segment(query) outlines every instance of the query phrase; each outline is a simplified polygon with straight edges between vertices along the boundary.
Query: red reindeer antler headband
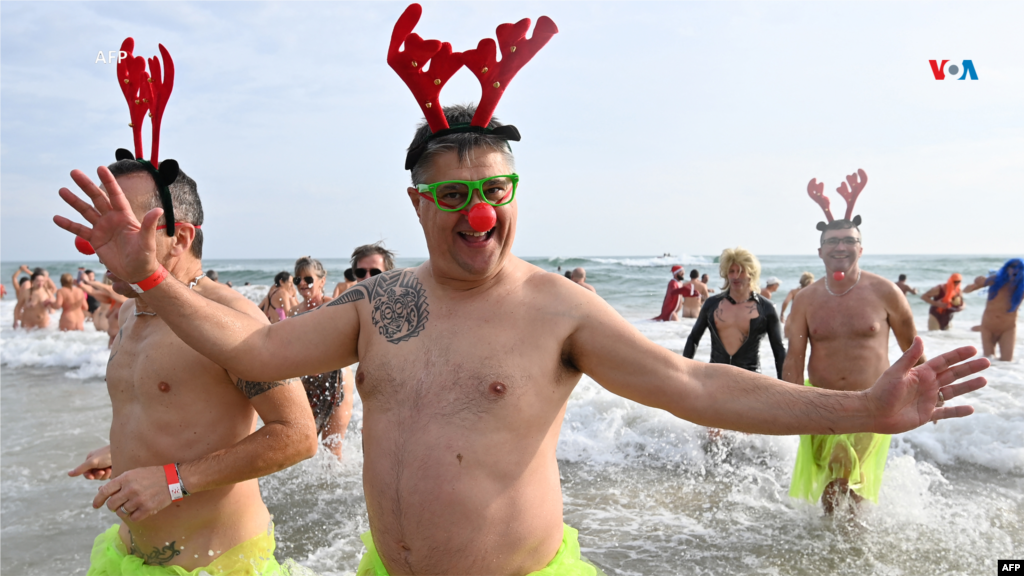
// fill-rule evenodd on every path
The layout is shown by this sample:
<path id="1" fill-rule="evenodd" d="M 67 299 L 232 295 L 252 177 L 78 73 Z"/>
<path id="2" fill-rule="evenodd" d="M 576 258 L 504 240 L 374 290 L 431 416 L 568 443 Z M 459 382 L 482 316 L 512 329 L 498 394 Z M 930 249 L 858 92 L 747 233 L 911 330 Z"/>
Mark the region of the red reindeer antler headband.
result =
<path id="1" fill-rule="evenodd" d="M 867 175 L 863 169 L 858 169 L 857 173 L 848 175 L 837 191 L 845 200 L 847 207 L 844 219 L 851 222 L 857 227 L 863 221 L 859 215 L 853 216 L 854 205 L 867 182 Z M 820 231 L 826 230 L 829 224 L 833 223 L 835 220 L 830 210 L 830 201 L 824 194 L 824 182 L 820 183 L 814 178 L 808 184 L 807 190 L 809 195 L 822 209 L 828 222 L 819 222 L 816 228 Z"/>
<path id="2" fill-rule="evenodd" d="M 502 60 L 497 62 L 495 42 L 489 38 L 480 41 L 477 48 L 460 53 L 452 51 L 451 44 L 437 40 L 424 40 L 418 35 L 412 32 L 422 13 L 422 6 L 414 3 L 407 7 L 395 25 L 389 47 L 387 61 L 410 89 L 424 114 L 434 138 L 458 132 L 483 132 L 509 140 L 520 141 L 520 134 L 514 126 L 509 125 L 488 129 L 494 111 L 507 86 L 515 75 L 559 30 L 551 19 L 545 16 L 540 17 L 531 39 L 525 37 L 531 22 L 527 17 L 514 24 L 506 23 L 497 27 L 498 44 L 501 49 Z M 470 125 L 450 127 L 439 100 L 440 91 L 448 81 L 465 63 L 481 83 L 482 95 Z M 411 169 L 426 150 L 425 144 L 410 149 L 406 161 L 406 169 Z M 429 61 L 429 70 L 423 70 Z M 405 50 L 398 50 L 403 43 Z"/>
<path id="3" fill-rule="evenodd" d="M 133 56 L 134 40 L 130 36 L 122 42 L 121 51 L 128 56 L 119 60 L 117 67 L 117 79 L 129 107 L 135 154 L 126 149 L 118 149 L 115 154 L 117 160 L 136 160 L 145 166 L 156 183 L 165 215 L 167 235 L 173 237 L 175 228 L 173 205 L 169 187 L 176 179 L 180 171 L 177 161 L 169 159 L 159 163 L 159 140 L 162 117 L 173 88 L 174 76 L 174 63 L 169 53 L 161 43 L 159 49 L 163 59 L 163 67 L 159 58 L 155 56 L 148 60 L 149 74 L 146 70 L 146 58 Z M 151 157 L 148 161 L 144 159 L 142 141 L 142 125 L 147 112 L 152 124 Z"/>

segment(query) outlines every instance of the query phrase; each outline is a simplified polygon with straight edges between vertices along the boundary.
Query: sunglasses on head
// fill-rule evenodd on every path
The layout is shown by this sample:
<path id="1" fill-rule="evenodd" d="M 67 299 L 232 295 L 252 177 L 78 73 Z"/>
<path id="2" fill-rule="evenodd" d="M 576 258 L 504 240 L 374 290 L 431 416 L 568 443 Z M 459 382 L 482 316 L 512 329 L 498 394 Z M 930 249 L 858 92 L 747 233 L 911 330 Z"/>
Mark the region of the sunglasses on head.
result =
<path id="1" fill-rule="evenodd" d="M 365 269 L 367 268 L 354 268 L 353 271 L 356 277 L 361 279 L 366 277 L 368 272 L 371 277 L 381 274 L 383 271 L 379 269 L 375 268 Z"/>
<path id="2" fill-rule="evenodd" d="M 312 286 L 314 282 L 314 278 L 309 276 L 304 277 L 296 277 L 292 280 L 297 287 L 303 281 L 305 281 L 307 286 Z"/>

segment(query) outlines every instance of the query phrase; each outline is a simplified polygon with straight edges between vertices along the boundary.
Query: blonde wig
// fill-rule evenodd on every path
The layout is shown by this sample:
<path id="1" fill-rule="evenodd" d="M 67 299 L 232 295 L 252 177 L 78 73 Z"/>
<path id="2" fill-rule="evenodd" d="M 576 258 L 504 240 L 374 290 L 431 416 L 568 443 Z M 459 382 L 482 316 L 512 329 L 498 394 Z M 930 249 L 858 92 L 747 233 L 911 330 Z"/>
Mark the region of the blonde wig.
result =
<path id="1" fill-rule="evenodd" d="M 749 251 L 740 247 L 732 249 L 725 249 L 720 256 L 720 275 L 725 281 L 722 290 L 728 290 L 730 286 L 728 279 L 729 270 L 733 264 L 739 265 L 741 269 L 745 270 L 750 279 L 750 287 L 754 292 L 759 291 L 761 266 L 759 260 Z"/>

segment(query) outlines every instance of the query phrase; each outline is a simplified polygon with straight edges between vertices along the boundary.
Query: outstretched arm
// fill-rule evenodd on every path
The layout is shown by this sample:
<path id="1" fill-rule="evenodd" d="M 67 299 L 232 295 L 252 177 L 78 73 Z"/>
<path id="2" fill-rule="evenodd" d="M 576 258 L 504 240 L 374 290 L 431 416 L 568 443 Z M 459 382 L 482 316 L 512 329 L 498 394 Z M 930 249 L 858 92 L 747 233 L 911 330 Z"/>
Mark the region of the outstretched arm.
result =
<path id="1" fill-rule="evenodd" d="M 769 304 L 766 308 L 767 328 L 767 333 L 774 357 L 778 380 L 783 378 L 783 369 L 786 356 L 786 351 L 782 335 L 781 324 L 773 306 Z"/>
<path id="2" fill-rule="evenodd" d="M 698 317 L 688 337 L 684 347 L 683 356 L 688 359 L 694 359 L 696 349 L 708 325 L 709 308 L 708 301 L 705 301 L 698 315 Z"/>
<path id="3" fill-rule="evenodd" d="M 962 291 L 965 293 L 969 293 L 983 288 L 991 284 L 994 279 L 994 275 L 992 276 L 977 276 L 972 284 L 966 287 L 964 287 Z"/>
<path id="4" fill-rule="evenodd" d="M 937 407 L 938 391 L 947 400 L 984 386 L 985 380 L 981 377 L 957 384 L 952 382 L 982 370 L 990 364 L 985 358 L 959 363 L 975 354 L 974 347 L 964 347 L 942 355 L 917 368 L 912 367 L 923 352 L 923 343 L 917 338 L 906 354 L 881 376 L 874 387 L 864 392 L 841 392 L 802 386 L 790 386 L 766 376 L 726 365 L 697 363 L 680 357 L 649 341 L 612 309 L 595 298 L 579 307 L 578 325 L 567 343 L 575 365 L 611 392 L 649 406 L 664 409 L 679 417 L 701 425 L 764 434 L 832 434 L 856 432 L 898 433 L 912 429 L 930 420 L 966 416 L 974 411 L 969 406 Z"/>
<path id="5" fill-rule="evenodd" d="M 161 316 L 176 335 L 197 351 L 234 374 L 251 381 L 277 381 L 306 374 L 327 372 L 357 362 L 356 345 L 359 327 L 355 305 L 326 307 L 312 314 L 272 325 L 201 296 L 171 276 L 142 296 L 148 305 Z M 153 209 L 138 223 L 115 179 L 106 167 L 99 167 L 98 173 L 105 190 L 99 188 L 81 171 L 72 171 L 72 177 L 93 203 L 85 202 L 63 187 L 59 195 L 93 226 L 84 226 L 60 216 L 53 217 L 57 225 L 91 242 L 102 263 L 119 278 L 136 283 L 152 275 L 160 266 L 155 257 L 156 225 L 163 209 Z M 354 302 L 366 296 L 366 288 L 352 289 L 346 302 Z"/>
<path id="6" fill-rule="evenodd" d="M 796 294 L 796 290 L 791 290 L 787 295 L 783 302 L 781 309 L 779 318 L 780 322 L 785 322 L 785 316 L 786 310 L 790 303 L 793 301 Z"/>

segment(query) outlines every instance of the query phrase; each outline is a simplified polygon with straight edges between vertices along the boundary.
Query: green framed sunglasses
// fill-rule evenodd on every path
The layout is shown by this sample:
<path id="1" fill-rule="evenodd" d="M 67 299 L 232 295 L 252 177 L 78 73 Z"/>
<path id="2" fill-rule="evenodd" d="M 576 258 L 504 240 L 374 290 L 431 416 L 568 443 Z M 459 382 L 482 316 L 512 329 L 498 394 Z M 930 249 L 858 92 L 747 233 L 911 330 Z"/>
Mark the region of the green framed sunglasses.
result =
<path id="1" fill-rule="evenodd" d="M 418 184 L 417 189 L 420 195 L 425 198 L 433 201 L 440 210 L 448 212 L 458 212 L 466 208 L 472 199 L 472 192 L 477 189 L 481 198 L 485 203 L 495 207 L 507 205 L 514 200 L 519 178 L 518 174 L 491 176 L 476 181 L 454 180 L 443 181 L 430 184 Z"/>

